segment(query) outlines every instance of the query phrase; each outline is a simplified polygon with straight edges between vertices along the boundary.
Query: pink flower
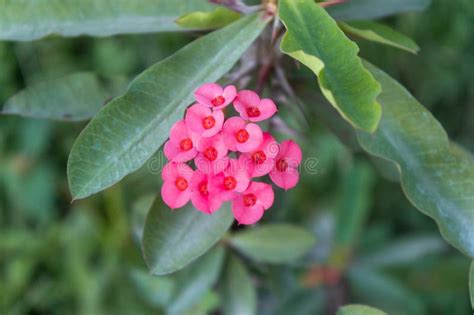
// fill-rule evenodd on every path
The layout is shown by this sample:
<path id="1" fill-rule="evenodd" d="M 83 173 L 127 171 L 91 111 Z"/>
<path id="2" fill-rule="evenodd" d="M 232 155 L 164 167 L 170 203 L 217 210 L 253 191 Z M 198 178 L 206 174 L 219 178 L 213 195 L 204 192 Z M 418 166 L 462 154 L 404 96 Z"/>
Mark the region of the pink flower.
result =
<path id="1" fill-rule="evenodd" d="M 275 139 L 267 132 L 263 132 L 263 140 L 259 147 L 249 153 L 240 156 L 244 161 L 244 162 L 251 177 L 258 177 L 263 176 L 267 174 L 273 169 L 275 162 L 275 158 L 279 151 L 279 146 Z"/>
<path id="2" fill-rule="evenodd" d="M 234 106 L 237 112 L 239 112 L 240 116 L 245 119 L 254 122 L 262 121 L 269 118 L 274 115 L 277 111 L 276 105 L 272 100 L 268 99 L 264 99 L 260 100 L 260 97 L 255 92 L 248 90 L 243 90 L 238 93 L 236 98 L 234 101 Z"/>
<path id="3" fill-rule="evenodd" d="M 224 114 L 221 110 L 217 110 L 213 111 L 209 108 L 203 105 L 196 103 L 186 110 L 185 121 L 188 128 L 192 131 L 203 137 L 211 137 L 215 135 L 221 131 L 224 120 Z"/>
<path id="4" fill-rule="evenodd" d="M 249 152 L 257 148 L 261 143 L 263 139 L 263 135 L 262 131 L 259 126 L 253 123 L 246 123 L 242 118 L 238 117 L 232 117 L 225 121 L 222 132 L 224 137 L 224 140 L 230 151 Z"/>
<path id="5" fill-rule="evenodd" d="M 186 162 L 193 159 L 197 155 L 197 151 L 195 147 L 197 143 L 198 138 L 197 134 L 190 131 L 183 120 L 178 120 L 172 127 L 170 131 L 170 139 L 165 143 L 164 148 L 164 153 L 166 157 L 170 160 L 174 162 Z"/>
<path id="6" fill-rule="evenodd" d="M 224 89 L 219 85 L 215 83 L 205 83 L 195 91 L 195 97 L 197 101 L 201 104 L 214 109 L 222 109 L 232 102 L 235 98 L 237 93 L 235 88 L 232 84 L 224 88 Z"/>
<path id="7" fill-rule="evenodd" d="M 244 192 L 248 187 L 250 182 L 250 178 L 244 164 L 240 161 L 236 159 L 229 159 L 229 164 L 227 168 L 221 173 L 214 176 L 211 180 L 210 190 L 215 193 L 224 201 L 228 201 L 233 199 L 238 196 L 238 193 Z"/>
<path id="8" fill-rule="evenodd" d="M 163 167 L 162 176 L 164 182 L 161 189 L 161 195 L 163 200 L 169 207 L 173 209 L 182 207 L 190 200 L 191 196 L 190 182 L 194 172 L 187 164 L 170 162 Z"/>
<path id="9" fill-rule="evenodd" d="M 260 220 L 263 215 L 264 211 L 271 207 L 274 201 L 274 193 L 271 185 L 259 182 L 252 182 L 246 190 L 238 197 L 233 200 L 232 205 L 232 211 L 239 224 L 253 224 Z"/>
<path id="10" fill-rule="evenodd" d="M 299 176 L 298 167 L 302 160 L 302 153 L 300 148 L 298 144 L 291 140 L 286 140 L 281 143 L 279 153 L 275 159 L 275 165 L 273 169 L 270 173 L 270 178 L 277 186 L 286 190 L 293 188 L 297 184 L 299 180 Z"/>
<path id="11" fill-rule="evenodd" d="M 191 201 L 194 207 L 200 211 L 207 214 L 211 214 L 216 211 L 220 208 L 223 202 L 217 195 L 209 191 L 209 183 L 213 175 L 206 174 L 198 170 L 194 172 L 194 173 L 191 179 L 191 183 L 190 184 L 192 192 L 191 197 Z"/>
<path id="12" fill-rule="evenodd" d="M 223 136 L 219 134 L 209 138 L 201 138 L 198 143 L 197 148 L 199 152 L 195 159 L 195 164 L 198 169 L 202 172 L 212 174 L 216 174 L 221 172 L 227 167 L 229 158 L 227 156 L 228 149 L 224 142 Z"/>

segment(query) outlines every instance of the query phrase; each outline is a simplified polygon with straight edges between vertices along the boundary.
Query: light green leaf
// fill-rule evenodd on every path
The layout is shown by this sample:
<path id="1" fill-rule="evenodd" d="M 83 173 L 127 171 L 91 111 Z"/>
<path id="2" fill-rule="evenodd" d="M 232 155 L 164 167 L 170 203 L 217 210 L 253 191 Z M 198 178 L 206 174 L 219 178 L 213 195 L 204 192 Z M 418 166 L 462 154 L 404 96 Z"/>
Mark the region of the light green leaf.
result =
<path id="1" fill-rule="evenodd" d="M 247 229 L 232 236 L 229 241 L 231 245 L 244 254 L 258 261 L 273 263 L 283 263 L 293 261 L 301 257 L 310 250 L 315 243 L 315 238 L 310 232 L 300 227 L 288 224 L 267 224 L 261 226 Z"/>
<path id="2" fill-rule="evenodd" d="M 474 260 L 471 264 L 469 278 L 469 284 L 470 294 L 471 304 L 474 311 Z"/>
<path id="3" fill-rule="evenodd" d="M 367 40 L 391 46 L 416 54 L 419 50 L 419 48 L 413 40 L 405 35 L 400 33 L 388 26 L 378 23 L 370 21 L 355 21 L 350 23 L 346 23 L 340 22 L 339 24 L 345 32 L 355 35 Z"/>
<path id="4" fill-rule="evenodd" d="M 234 11 L 228 9 L 224 7 L 217 7 L 216 9 L 210 12 L 206 12 L 200 11 L 189 13 L 182 16 L 175 22 L 183 28 L 198 29 L 203 29 L 201 30 L 220 28 L 225 26 L 239 19 L 241 16 L 240 14 Z"/>
<path id="5" fill-rule="evenodd" d="M 359 131 L 358 136 L 359 142 L 365 150 L 374 155 L 395 162 L 401 173 L 401 183 L 405 193 L 411 202 L 421 211 L 436 220 L 442 234 L 448 242 L 470 257 L 474 257 L 474 164 L 472 159 L 467 157 L 458 150 L 452 150 L 446 133 L 439 123 L 404 87 L 380 70 L 366 62 L 367 67 L 382 85 L 383 92 L 378 99 L 383 107 L 384 114 L 377 132 L 370 134 Z"/>
<path id="6" fill-rule="evenodd" d="M 336 315 L 387 315 L 387 314 L 380 310 L 376 309 L 375 308 L 363 305 L 357 305 L 353 304 L 355 305 L 348 305 L 343 307 L 339 309 Z"/>
<path id="7" fill-rule="evenodd" d="M 223 314 L 228 315 L 252 315 L 257 313 L 257 293 L 247 269 L 238 258 L 234 256 L 230 256 L 225 269 L 222 284 Z"/>
<path id="8" fill-rule="evenodd" d="M 194 41 L 180 50 L 175 54 L 151 67 L 135 79 L 130 85 L 126 94 L 114 100 L 96 115 L 78 138 L 71 152 L 68 163 L 68 176 L 70 189 L 75 199 L 83 198 L 100 191 L 116 183 L 125 176 L 141 167 L 164 142 L 168 136 L 168 131 L 173 123 L 181 117 L 185 109 L 193 100 L 193 93 L 202 83 L 215 81 L 228 72 L 263 29 L 266 23 L 259 14 L 255 14 L 241 19 L 226 27 Z"/>
<path id="9" fill-rule="evenodd" d="M 327 10 L 333 17 L 339 20 L 358 20 L 373 19 L 395 14 L 410 11 L 420 11 L 425 9 L 430 4 L 431 0 L 350 0 L 340 4 L 329 7 Z"/>
<path id="10" fill-rule="evenodd" d="M 174 272 L 184 267 L 209 250 L 223 235 L 229 228 L 234 219 L 228 206 L 225 206 L 215 213 L 211 215 L 207 215 L 189 206 L 174 211 L 165 206 L 160 197 L 158 197 L 155 202 L 147 217 L 143 237 L 142 246 L 144 258 L 152 273 L 156 275 L 162 275 Z"/>
<path id="11" fill-rule="evenodd" d="M 358 48 L 356 44 L 349 40 L 339 28 L 334 20 L 317 4 L 311 0 L 280 0 L 279 15 L 287 30 L 281 44 L 281 50 L 285 53 L 296 59 L 308 67 L 318 76 L 319 84 L 324 95 L 346 120 L 352 123 L 355 127 L 372 132 L 377 128 L 382 112 L 376 98 L 380 91 L 380 86 L 363 66 L 358 54 Z"/>
<path id="12" fill-rule="evenodd" d="M 199 10 L 211 10 L 216 7 L 205 0 L 181 0 L 177 1 L 163 0 L 143 0 L 139 1 L 119 0 L 110 1 L 106 0 L 76 0 L 72 1 L 56 0 L 0 0 L 0 40 L 14 40 L 27 41 L 37 39 L 53 34 L 64 36 L 90 35 L 95 36 L 108 36 L 116 34 L 144 33 L 170 31 L 178 31 L 182 29 L 174 23 L 178 17 L 189 12 Z"/>
<path id="13" fill-rule="evenodd" d="M 119 93 L 118 89 L 100 80 L 96 74 L 89 72 L 79 72 L 58 79 L 42 82 L 29 87 L 10 98 L 3 107 L 2 113 L 7 114 L 11 114 L 35 118 L 44 118 L 48 119 L 78 121 L 90 119 L 104 104 L 109 99 Z M 124 82 L 120 84 L 125 90 L 126 84 Z"/>

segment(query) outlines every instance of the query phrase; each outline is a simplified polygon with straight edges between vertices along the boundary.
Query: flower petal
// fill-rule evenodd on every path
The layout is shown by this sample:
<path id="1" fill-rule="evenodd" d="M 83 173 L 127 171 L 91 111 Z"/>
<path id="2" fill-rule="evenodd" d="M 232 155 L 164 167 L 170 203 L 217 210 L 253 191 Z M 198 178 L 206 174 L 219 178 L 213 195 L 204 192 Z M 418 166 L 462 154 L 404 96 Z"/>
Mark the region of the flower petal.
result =
<path id="1" fill-rule="evenodd" d="M 243 90 L 238 93 L 237 92 L 237 96 L 234 101 L 234 106 L 235 110 L 239 113 L 241 117 L 247 120 L 249 119 L 249 117 L 247 113 L 247 108 L 250 107 L 256 107 L 259 105 L 260 101 L 260 97 L 255 92 L 248 90 Z"/>
<path id="2" fill-rule="evenodd" d="M 298 144 L 292 140 L 286 140 L 281 143 L 280 150 L 277 160 L 280 158 L 285 158 L 285 159 L 288 163 L 289 166 L 294 167 L 298 167 L 302 160 L 302 152 Z"/>
<path id="3" fill-rule="evenodd" d="M 257 125 L 253 123 L 251 123 L 246 126 L 247 133 L 248 131 L 249 136 L 248 140 L 242 143 L 237 143 L 236 145 L 236 149 L 240 152 L 250 152 L 254 150 L 259 147 L 263 140 L 263 134 L 261 128 Z"/>
<path id="4" fill-rule="evenodd" d="M 271 117 L 277 112 L 277 108 L 275 104 L 272 100 L 268 99 L 262 99 L 258 106 L 258 107 L 260 111 L 260 115 L 257 117 L 250 117 L 249 120 L 254 122 L 261 121 L 265 120 Z"/>
<path id="5" fill-rule="evenodd" d="M 179 145 L 181 140 L 188 138 L 189 138 L 188 132 L 188 128 L 184 120 L 185 119 L 182 119 L 178 121 L 171 127 L 170 132 L 170 140 L 173 144 L 178 145 Z"/>
<path id="6" fill-rule="evenodd" d="M 299 173 L 297 169 L 296 168 L 288 167 L 285 172 L 281 172 L 277 170 L 274 168 L 270 173 L 270 177 L 274 184 L 277 186 L 286 190 L 290 189 L 294 187 L 295 187 L 299 180 Z"/>
<path id="7" fill-rule="evenodd" d="M 188 128 L 192 131 L 201 135 L 205 130 L 202 124 L 202 120 L 203 118 L 211 115 L 212 111 L 208 108 L 203 105 L 197 103 L 189 107 L 186 111 L 185 118 L 185 122 Z"/>
<path id="8" fill-rule="evenodd" d="M 268 184 L 260 182 L 251 182 L 249 187 L 244 193 L 244 194 L 251 193 L 255 194 L 257 198 L 257 203 L 261 204 L 265 210 L 271 207 L 274 201 L 274 194 L 272 186 Z"/>
<path id="9" fill-rule="evenodd" d="M 235 218 L 239 224 L 243 224 L 247 225 L 256 223 L 258 221 L 262 218 L 264 211 L 263 205 L 258 204 L 254 204 L 256 205 L 250 207 L 246 207 L 243 202 L 243 198 L 240 196 L 232 201 L 232 211 Z"/>
<path id="10" fill-rule="evenodd" d="M 202 129 L 205 130 L 201 133 L 202 137 L 211 137 L 219 133 L 222 129 L 222 128 L 224 121 L 224 113 L 220 110 L 215 110 L 212 112 L 212 116 L 213 116 L 215 120 L 215 124 L 212 128 L 208 129 Z M 202 127 L 202 120 L 200 123 Z"/>
<path id="11" fill-rule="evenodd" d="M 221 86 L 215 83 L 208 83 L 204 84 L 195 91 L 195 97 L 197 101 L 201 104 L 212 108 L 213 106 L 212 102 L 211 101 L 218 96 L 222 96 L 223 92 L 223 90 Z"/>
<path id="12" fill-rule="evenodd" d="M 161 191 L 161 195 L 163 200 L 170 208 L 174 209 L 182 207 L 189 201 L 191 197 L 191 192 L 189 188 L 183 191 L 178 190 L 175 185 L 174 181 L 165 181 L 162 186 Z"/>

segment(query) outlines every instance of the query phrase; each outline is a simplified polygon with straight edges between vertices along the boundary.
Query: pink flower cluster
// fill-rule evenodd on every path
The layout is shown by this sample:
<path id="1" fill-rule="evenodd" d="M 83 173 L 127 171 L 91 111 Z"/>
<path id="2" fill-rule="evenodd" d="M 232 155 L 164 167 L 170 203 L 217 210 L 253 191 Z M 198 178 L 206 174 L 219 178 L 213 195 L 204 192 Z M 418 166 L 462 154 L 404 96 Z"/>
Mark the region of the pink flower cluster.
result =
<path id="1" fill-rule="evenodd" d="M 268 174 L 275 185 L 286 190 L 294 187 L 299 179 L 298 168 L 302 159 L 301 149 L 293 140 L 287 140 L 278 144 L 270 133 L 262 131 L 257 123 L 273 116 L 277 111 L 275 103 L 269 99 L 261 99 L 255 92 L 248 90 L 237 91 L 234 86 L 222 87 L 214 83 L 206 83 L 195 91 L 196 103 L 187 109 L 184 119 L 176 122 L 170 130 L 170 137 L 164 146 L 165 156 L 171 161 L 164 167 L 162 175 L 164 182 L 161 192 L 164 202 L 173 209 L 182 207 L 191 200 L 194 207 L 204 213 L 211 214 L 219 209 L 224 202 L 231 201 L 233 215 L 240 224 L 252 224 L 258 221 L 275 200 L 272 185 L 252 180 Z M 224 110 L 231 102 L 239 115 L 225 119 Z M 193 159 L 195 170 L 188 164 Z"/>

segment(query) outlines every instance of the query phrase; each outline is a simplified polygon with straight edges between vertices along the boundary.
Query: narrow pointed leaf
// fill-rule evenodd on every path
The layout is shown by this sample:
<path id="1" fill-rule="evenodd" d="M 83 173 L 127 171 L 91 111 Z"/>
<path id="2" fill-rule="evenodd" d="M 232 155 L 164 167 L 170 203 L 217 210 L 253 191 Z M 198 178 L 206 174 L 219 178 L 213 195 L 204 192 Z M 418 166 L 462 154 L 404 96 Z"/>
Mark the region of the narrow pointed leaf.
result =
<path id="1" fill-rule="evenodd" d="M 318 77 L 319 84 L 324 95 L 346 120 L 352 123 L 356 127 L 371 132 L 377 128 L 382 112 L 376 98 L 380 91 L 380 86 L 371 75 L 363 66 L 361 60 L 358 56 L 358 48 L 356 44 L 349 40 L 339 28 L 336 22 L 328 15 L 326 11 L 312 0 L 280 0 L 279 15 L 287 30 L 281 44 L 281 50 L 310 68 Z"/>
<path id="2" fill-rule="evenodd" d="M 300 258 L 310 250 L 315 243 L 315 239 L 312 233 L 300 227 L 288 224 L 268 224 L 248 229 L 231 236 L 230 244 L 245 255 L 258 261 L 273 263 L 281 263 L 290 262 Z"/>
<path id="3" fill-rule="evenodd" d="M 217 212 L 211 215 L 207 215 L 202 213 L 190 206 L 179 209 L 173 211 L 164 205 L 160 197 L 158 197 L 148 215 L 146 220 L 142 244 L 143 255 L 148 266 L 153 274 L 158 275 L 162 275 L 174 272 L 184 267 L 206 252 L 220 239 L 229 228 L 234 219 L 228 206 L 224 206 Z"/>
<path id="4" fill-rule="evenodd" d="M 429 0 L 349 0 L 341 4 L 335 5 L 328 8 L 328 12 L 335 18 L 339 20 L 362 20 L 379 18 L 390 15 L 411 11 L 421 11 L 427 8 L 431 1 Z"/>
<path id="5" fill-rule="evenodd" d="M 198 12 L 192 12 L 182 16 L 175 22 L 183 28 L 194 29 L 198 29 L 202 30 L 220 28 L 225 26 L 239 19 L 241 16 L 240 14 L 224 7 L 217 7 L 216 9 L 210 12 L 196 11 Z"/>
<path id="6" fill-rule="evenodd" d="M 170 31 L 178 31 L 182 29 L 174 22 L 178 17 L 189 12 L 199 10 L 211 10 L 216 7 L 205 0 L 142 0 L 138 1 L 120 0 L 109 1 L 105 0 L 76 0 L 72 1 L 56 0 L 37 0 L 33 1 L 25 0 L 2 0 L 0 4 L 0 40 L 12 40 L 27 41 L 37 39 L 53 34 L 64 36 L 90 35 L 95 36 L 108 36 L 116 34 L 144 33 Z"/>
<path id="7" fill-rule="evenodd" d="M 398 32 L 388 26 L 378 23 L 370 21 L 353 21 L 355 22 L 346 23 L 340 22 L 339 24 L 346 33 L 352 34 L 364 39 L 386 45 L 394 47 L 416 54 L 419 50 L 419 48 L 413 40 L 405 35 Z"/>
<path id="8" fill-rule="evenodd" d="M 343 307 L 339 309 L 336 315 L 387 315 L 387 314 L 380 310 L 376 309 L 375 308 L 363 305 L 357 305 L 353 304 L 355 305 L 348 305 Z"/>
<path id="9" fill-rule="evenodd" d="M 471 264 L 469 278 L 469 284 L 470 296 L 471 304 L 474 311 L 474 260 Z"/>
<path id="10" fill-rule="evenodd" d="M 215 81 L 228 72 L 263 29 L 266 23 L 260 15 L 253 15 L 241 19 L 226 27 L 194 41 L 173 55 L 149 68 L 132 82 L 126 94 L 114 100 L 98 113 L 80 135 L 71 152 L 68 163 L 68 176 L 71 193 L 75 199 L 83 198 L 107 188 L 143 165 L 147 160 L 166 140 L 171 125 L 182 116 L 185 109 L 193 100 L 193 93 L 202 83 Z"/>
<path id="11" fill-rule="evenodd" d="M 470 257 L 474 257 L 474 160 L 460 150 L 453 149 L 445 131 L 436 119 L 401 85 L 376 67 L 366 63 L 367 67 L 381 84 L 383 91 L 378 100 L 382 105 L 384 113 L 378 130 L 373 134 L 358 131 L 358 139 L 363 148 L 370 153 L 395 163 L 401 174 L 401 184 L 405 193 L 411 202 L 421 211 L 436 221 L 444 238 L 451 244 Z"/>
<path id="12" fill-rule="evenodd" d="M 58 79 L 42 82 L 29 87 L 11 97 L 6 103 L 3 108 L 2 113 L 37 118 L 60 120 L 80 121 L 89 119 L 95 115 L 105 103 L 109 99 L 119 93 L 118 89 L 100 80 L 96 74 L 89 72 L 79 72 Z M 126 83 L 118 83 L 125 89 Z"/>

